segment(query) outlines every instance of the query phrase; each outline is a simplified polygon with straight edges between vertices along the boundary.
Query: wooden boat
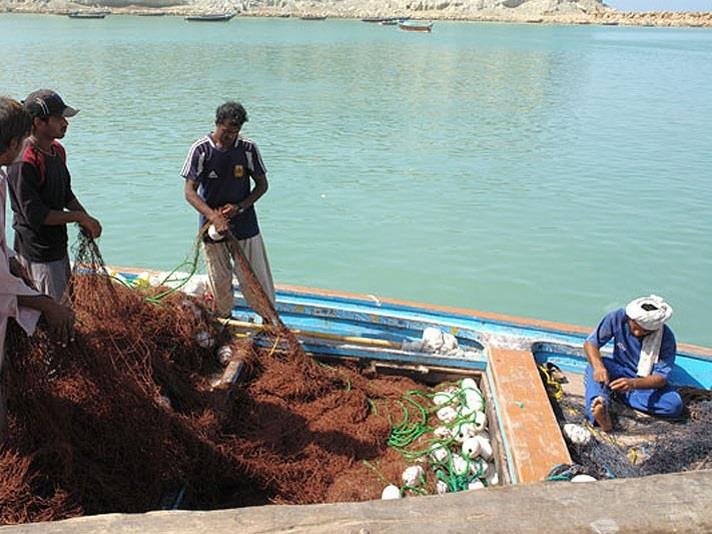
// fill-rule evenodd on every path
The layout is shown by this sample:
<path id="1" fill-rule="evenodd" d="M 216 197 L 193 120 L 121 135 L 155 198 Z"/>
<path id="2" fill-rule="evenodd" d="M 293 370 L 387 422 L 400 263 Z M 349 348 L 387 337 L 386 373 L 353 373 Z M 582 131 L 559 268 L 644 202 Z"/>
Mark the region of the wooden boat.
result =
<path id="1" fill-rule="evenodd" d="M 226 22 L 232 19 L 236 15 L 233 13 L 215 13 L 217 14 L 194 15 L 185 17 L 185 20 L 191 22 Z"/>
<path id="2" fill-rule="evenodd" d="M 108 13 L 104 12 L 100 12 L 78 11 L 74 11 L 76 12 L 71 12 L 66 15 L 70 18 L 77 19 L 104 19 Z"/>
<path id="3" fill-rule="evenodd" d="M 399 28 L 404 31 L 421 32 L 431 32 L 433 27 L 433 23 L 413 22 L 407 21 L 405 22 L 399 23 Z"/>
<path id="4" fill-rule="evenodd" d="M 314 354 L 323 354 L 371 357 L 376 351 L 382 360 L 405 365 L 431 365 L 490 372 L 497 353 L 506 352 L 511 359 L 527 358 L 533 362 L 544 363 L 550 362 L 567 371 L 582 375 L 587 362 L 582 346 L 591 329 L 572 325 L 458 308 L 429 305 L 373 296 L 283 285 L 278 288 L 276 308 L 285 324 L 305 337 L 305 347 Z M 712 349 L 679 343 L 676 365 L 669 381 L 673 385 L 712 389 Z M 424 328 L 435 327 L 455 335 L 461 346 L 478 353 L 477 357 L 461 359 L 403 350 L 403 343 L 419 339 Z M 259 323 L 259 319 L 237 290 L 232 318 L 247 329 Z M 118 269 L 127 280 L 135 279 L 139 273 L 136 269 Z M 205 275 L 195 275 L 195 283 L 206 285 Z M 494 364 L 506 366 L 500 372 L 506 373 L 510 366 L 505 362 Z"/>
<path id="5" fill-rule="evenodd" d="M 409 20 L 411 18 L 408 16 L 401 17 L 368 17 L 360 19 L 362 22 L 371 23 L 377 23 L 385 25 L 392 25 L 383 23 L 391 23 L 395 24 Z"/>
<path id="6" fill-rule="evenodd" d="M 439 498 L 294 506 L 264 506 L 209 512 L 174 512 L 86 517 L 52 524 L 53 533 L 102 530 L 160 532 L 231 532 L 238 523 L 246 533 L 279 530 L 312 531 L 317 523 L 321 531 L 356 530 L 408 530 L 415 523 L 422 532 L 490 530 L 500 532 L 520 532 L 527 524 L 527 532 L 552 532 L 552 512 L 556 515 L 555 532 L 588 531 L 608 532 L 640 530 L 640 525 L 654 525 L 658 531 L 695 532 L 712 531 L 712 516 L 707 512 L 712 502 L 712 470 L 605 481 L 593 484 L 539 483 L 553 463 L 565 463 L 568 455 L 535 364 L 549 361 L 579 374 L 586 363 L 581 347 L 589 328 L 457 308 L 427 305 L 393 299 L 292 286 L 278 286 L 277 308 L 284 322 L 297 333 L 306 350 L 318 357 L 361 361 L 377 368 L 394 370 L 436 381 L 438 376 L 479 373 L 494 412 L 489 431 L 499 433 L 503 466 L 509 483 L 524 487 L 448 494 Z M 680 344 L 672 384 L 712 388 L 712 349 Z M 452 333 L 468 351 L 466 355 L 451 356 L 413 351 L 411 345 L 428 326 Z M 260 329 L 258 319 L 238 291 L 234 303 L 232 324 L 248 332 Z M 117 273 L 130 282 L 149 276 L 134 269 L 118 269 Z M 665 494 L 665 506 L 649 506 L 650 494 Z M 193 277 L 193 290 L 206 281 Z M 184 273 L 176 273 L 175 279 L 185 279 Z M 475 516 L 461 512 L 476 509 Z M 161 281 L 165 274 L 153 273 Z M 684 515 L 670 512 L 684 509 Z"/>
<path id="7" fill-rule="evenodd" d="M 304 345 L 315 354 L 340 352 L 352 356 L 372 354 L 374 347 L 384 360 L 409 365 L 446 365 L 453 368 L 487 370 L 493 354 L 501 351 L 525 353 L 534 361 L 541 363 L 552 362 L 564 370 L 582 374 L 587 362 L 582 346 L 592 328 L 466 309 L 423 304 L 368 295 L 283 285 L 278 287 L 276 309 L 287 326 L 309 339 Z M 676 366 L 670 378 L 671 385 L 712 389 L 712 348 L 678 343 Z M 461 346 L 480 353 L 476 358 L 459 359 L 419 353 L 402 349 L 403 342 L 411 342 L 420 338 L 423 329 L 434 326 L 456 336 Z M 240 292 L 236 291 L 232 319 L 248 329 L 260 323 L 259 318 L 249 307 Z M 116 271 L 129 281 L 135 280 L 141 273 L 136 269 L 119 267 Z M 192 284 L 203 287 L 207 282 L 206 275 L 194 275 Z M 177 280 L 188 276 L 184 273 L 176 273 Z M 352 342 L 347 350 L 339 346 Z M 159 279 L 161 274 L 150 271 Z M 393 349 L 382 353 L 383 348 Z"/>
<path id="8" fill-rule="evenodd" d="M 323 21 L 327 19 L 327 16 L 307 15 L 305 15 L 300 17 L 301 20 L 310 21 Z"/>

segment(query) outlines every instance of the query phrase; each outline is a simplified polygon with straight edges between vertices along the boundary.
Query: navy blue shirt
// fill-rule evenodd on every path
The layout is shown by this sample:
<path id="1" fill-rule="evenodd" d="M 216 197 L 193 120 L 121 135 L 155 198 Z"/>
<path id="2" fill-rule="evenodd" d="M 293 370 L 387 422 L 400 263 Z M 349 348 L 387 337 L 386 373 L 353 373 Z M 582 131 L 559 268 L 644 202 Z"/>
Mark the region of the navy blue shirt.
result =
<path id="1" fill-rule="evenodd" d="M 213 209 L 228 204 L 237 204 L 249 196 L 251 189 L 251 177 L 266 176 L 266 170 L 257 147 L 251 140 L 239 136 L 232 147 L 225 149 L 218 149 L 210 135 L 203 137 L 194 143 L 189 152 L 181 172 L 184 178 L 198 182 L 198 195 Z M 260 234 L 254 205 L 230 219 L 230 229 L 237 239 L 247 239 Z M 201 213 L 199 223 L 201 227 L 208 221 Z"/>
<path id="2" fill-rule="evenodd" d="M 586 340 L 600 349 L 612 339 L 614 340 L 613 359 L 620 365 L 630 372 L 630 377 L 636 376 L 641 349 L 641 340 L 632 334 L 628 325 L 625 309 L 622 308 L 609 313 L 603 318 L 598 326 L 589 336 Z M 664 325 L 661 346 L 658 360 L 653 368 L 652 373 L 663 377 L 667 379 L 673 368 L 676 354 L 676 343 L 674 335 L 670 328 Z"/>

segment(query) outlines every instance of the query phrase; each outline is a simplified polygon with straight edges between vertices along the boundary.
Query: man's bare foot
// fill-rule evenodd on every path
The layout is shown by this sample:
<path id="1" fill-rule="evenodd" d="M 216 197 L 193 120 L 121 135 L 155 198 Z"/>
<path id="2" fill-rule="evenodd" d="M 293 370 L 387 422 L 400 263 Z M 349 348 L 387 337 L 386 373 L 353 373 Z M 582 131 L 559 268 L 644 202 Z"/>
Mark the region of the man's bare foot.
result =
<path id="1" fill-rule="evenodd" d="M 591 408 L 591 413 L 603 432 L 609 432 L 613 429 L 613 424 L 608 410 L 602 397 L 597 397 L 593 402 Z"/>

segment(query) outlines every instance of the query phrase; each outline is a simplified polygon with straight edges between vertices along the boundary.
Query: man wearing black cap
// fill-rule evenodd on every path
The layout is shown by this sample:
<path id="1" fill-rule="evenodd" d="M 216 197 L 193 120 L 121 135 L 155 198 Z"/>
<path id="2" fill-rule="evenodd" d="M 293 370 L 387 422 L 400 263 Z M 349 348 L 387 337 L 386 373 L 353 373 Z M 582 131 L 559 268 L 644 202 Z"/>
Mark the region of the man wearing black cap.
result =
<path id="1" fill-rule="evenodd" d="M 67 223 L 76 222 L 89 237 L 98 239 L 102 230 L 99 221 L 88 214 L 72 191 L 70 174 L 66 165 L 66 153 L 62 145 L 55 140 L 64 138 L 68 125 L 67 118 L 77 114 L 78 110 L 66 105 L 58 93 L 50 90 L 39 90 L 30 94 L 24 101 L 24 107 L 32 118 L 32 133 L 23 151 L 20 164 L 13 166 L 8 175 L 11 195 L 11 205 L 14 213 L 15 247 L 19 260 L 27 269 L 37 289 L 58 301 L 62 298 L 70 273 L 70 269 L 67 251 Z"/>

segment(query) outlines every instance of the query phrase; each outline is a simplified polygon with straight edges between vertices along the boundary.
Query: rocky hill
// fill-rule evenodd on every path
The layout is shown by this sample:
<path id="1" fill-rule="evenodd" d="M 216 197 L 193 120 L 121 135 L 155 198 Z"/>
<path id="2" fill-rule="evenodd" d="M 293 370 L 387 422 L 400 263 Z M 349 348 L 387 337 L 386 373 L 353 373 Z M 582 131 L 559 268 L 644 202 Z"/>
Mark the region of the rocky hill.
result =
<path id="1" fill-rule="evenodd" d="M 550 14 L 600 13 L 608 9 L 601 0 L 70 0 L 0 0 L 0 5 L 12 11 L 60 11 L 78 6 L 124 10 L 153 8 L 202 11 L 234 11 L 246 14 L 264 13 L 287 14 L 317 13 L 340 17 L 390 16 L 396 14 L 406 15 L 416 13 L 439 13 L 448 18 L 467 17 L 473 15 L 499 15 L 532 16 Z"/>
<path id="2" fill-rule="evenodd" d="M 611 8 L 601 0 L 0 0 L 0 12 L 5 11 L 39 13 L 65 13 L 78 10 L 106 10 L 116 14 L 159 14 L 178 15 L 235 12 L 243 16 L 324 16 L 338 18 L 395 17 L 408 16 L 415 19 L 492 21 L 567 24 L 593 24 L 618 25 L 712 27 L 712 13 L 680 13 L 670 12 L 624 13 Z"/>

